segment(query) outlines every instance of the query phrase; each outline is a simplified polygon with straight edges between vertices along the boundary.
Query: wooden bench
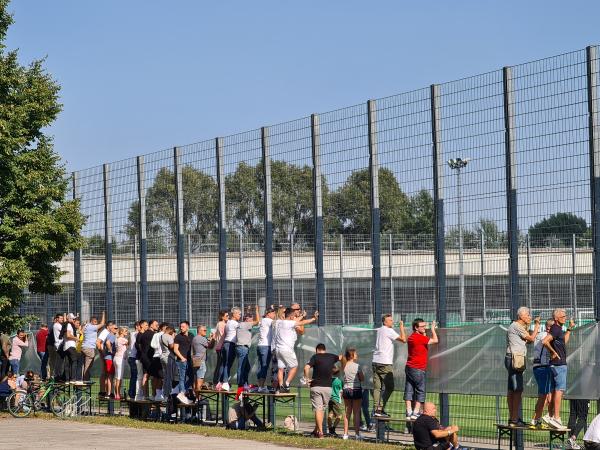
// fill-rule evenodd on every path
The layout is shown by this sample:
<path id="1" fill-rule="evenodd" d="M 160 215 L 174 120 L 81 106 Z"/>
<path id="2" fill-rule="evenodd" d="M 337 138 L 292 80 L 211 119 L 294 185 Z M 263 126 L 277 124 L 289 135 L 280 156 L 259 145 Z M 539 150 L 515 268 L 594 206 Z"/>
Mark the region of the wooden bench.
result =
<path id="1" fill-rule="evenodd" d="M 372 416 L 372 419 L 375 423 L 375 429 L 376 443 L 383 442 L 388 442 L 390 433 L 389 424 L 393 423 L 397 423 L 405 425 L 405 426 L 414 423 L 414 420 L 405 417 L 403 418 L 399 418 L 376 416 Z"/>
<path id="2" fill-rule="evenodd" d="M 157 415 L 159 421 L 161 417 L 161 406 L 167 406 L 165 402 L 158 401 L 144 400 L 138 401 L 129 399 L 127 400 L 121 400 L 122 403 L 126 403 L 128 405 L 129 413 L 129 417 L 143 420 L 147 420 L 151 418 L 153 410 Z"/>
<path id="3" fill-rule="evenodd" d="M 512 427 L 507 424 L 502 424 L 498 423 L 496 424 L 498 436 L 498 449 L 501 449 L 501 439 L 504 437 L 508 437 L 509 441 L 509 449 L 511 450 L 516 447 L 517 439 L 516 433 L 525 431 L 532 432 L 549 432 L 549 437 L 548 448 L 551 450 L 554 448 L 558 448 L 565 449 L 565 437 L 570 430 L 570 429 L 559 430 L 550 428 L 546 429 L 542 428 L 536 428 L 525 426 L 518 427 L 514 426 Z"/>

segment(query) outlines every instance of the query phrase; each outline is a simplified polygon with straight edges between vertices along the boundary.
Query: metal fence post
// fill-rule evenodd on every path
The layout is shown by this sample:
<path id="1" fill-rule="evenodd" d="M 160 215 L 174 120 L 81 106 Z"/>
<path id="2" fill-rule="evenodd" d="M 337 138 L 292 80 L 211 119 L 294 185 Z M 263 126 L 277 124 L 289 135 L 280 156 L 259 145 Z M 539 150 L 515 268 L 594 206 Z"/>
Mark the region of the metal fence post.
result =
<path id="1" fill-rule="evenodd" d="M 147 270 L 147 237 L 146 214 L 145 180 L 144 161 L 144 156 L 137 156 L 137 177 L 138 199 L 138 217 L 139 215 L 138 231 L 140 238 L 140 248 L 139 250 L 140 264 L 139 268 L 140 272 L 140 284 L 141 304 L 140 319 L 149 320 L 149 304 Z"/>
<path id="2" fill-rule="evenodd" d="M 371 249 L 372 271 L 372 293 L 373 317 L 374 327 L 379 327 L 382 314 L 381 275 L 381 268 L 380 257 L 381 253 L 380 234 L 379 184 L 379 167 L 377 145 L 376 104 L 376 100 L 369 100 L 367 103 L 368 125 L 369 162 L 370 180 L 370 196 L 371 218 Z"/>
<path id="3" fill-rule="evenodd" d="M 137 238 L 135 234 L 133 237 L 133 274 L 134 284 L 135 306 L 135 321 L 140 320 L 140 307 L 138 275 L 138 269 L 137 265 L 138 251 Z"/>
<path id="4" fill-rule="evenodd" d="M 223 146 L 222 138 L 216 137 L 215 142 L 217 173 L 217 177 L 219 201 L 218 212 L 219 256 L 219 299 L 220 309 L 226 309 L 228 305 L 227 280 L 227 243 L 226 220 L 225 187 L 223 152 L 222 148 Z"/>
<path id="5" fill-rule="evenodd" d="M 175 193 L 175 207 L 177 254 L 177 270 L 178 292 L 178 312 L 180 321 L 188 320 L 186 304 L 185 264 L 184 224 L 183 201 L 183 190 L 182 167 L 180 161 L 180 156 L 181 152 L 178 147 L 174 147 L 173 154 Z"/>
<path id="6" fill-rule="evenodd" d="M 290 278 L 291 288 L 291 303 L 295 302 L 295 290 L 294 267 L 294 236 L 292 232 L 289 237 L 289 241 L 290 245 L 289 254 Z"/>
<path id="7" fill-rule="evenodd" d="M 77 313 L 81 314 L 82 302 L 82 269 L 81 265 L 82 259 L 82 253 L 80 247 L 74 251 L 74 287 L 75 309 Z M 79 187 L 77 172 L 72 172 L 72 196 L 73 200 L 77 199 Z M 53 322 L 49 321 L 46 323 L 50 324 Z"/>
<path id="8" fill-rule="evenodd" d="M 269 131 L 268 127 L 261 127 L 261 140 L 263 165 L 264 187 L 264 235 L 265 243 L 264 247 L 265 259 L 265 275 L 266 305 L 268 306 L 276 303 L 274 299 L 273 272 L 273 234 L 272 211 L 272 189 L 271 164 L 269 142 Z"/>
<path id="9" fill-rule="evenodd" d="M 576 260 L 577 256 L 576 249 L 576 235 L 572 234 L 572 266 L 572 287 L 571 291 L 572 299 L 572 306 L 574 313 L 574 317 L 576 321 L 578 317 L 577 285 L 577 271 Z"/>
<path id="10" fill-rule="evenodd" d="M 244 265 L 243 254 L 243 239 L 241 234 L 242 233 L 238 234 L 239 252 L 238 257 L 239 255 L 239 278 L 240 298 L 241 308 L 244 316 L 245 314 L 245 306 L 244 287 L 244 283 L 243 272 L 244 268 L 243 263 Z"/>
<path id="11" fill-rule="evenodd" d="M 390 293 L 390 304 L 392 317 L 395 318 L 395 300 L 394 287 L 392 267 L 393 267 L 392 255 L 393 247 L 393 241 L 392 234 L 387 235 L 389 239 L 388 260 L 388 270 Z"/>
<path id="12" fill-rule="evenodd" d="M 445 251 L 444 201 L 443 182 L 443 172 L 444 168 L 442 143 L 439 90 L 439 85 L 431 85 L 430 89 L 431 109 L 432 147 L 433 186 L 434 208 L 434 230 L 435 234 L 434 243 L 435 265 L 435 289 L 437 300 L 436 316 L 441 328 L 447 326 L 446 282 Z M 439 393 L 440 417 L 442 423 L 449 423 L 450 410 L 449 405 L 449 398 L 447 393 Z"/>
<path id="13" fill-rule="evenodd" d="M 346 325 L 346 318 L 345 313 L 346 315 L 345 295 L 344 276 L 344 266 L 343 261 L 344 255 L 343 256 L 344 245 L 344 237 L 341 233 L 339 236 L 340 240 L 339 257 L 339 265 L 340 269 L 339 273 L 340 279 L 341 301 L 341 305 L 342 325 Z"/>
<path id="14" fill-rule="evenodd" d="M 598 84 L 598 75 L 599 71 L 598 62 L 598 46 L 589 46 L 586 48 L 587 70 L 588 125 L 589 141 L 590 169 L 591 211 L 592 241 L 593 249 L 593 297 L 595 317 L 596 321 L 600 321 L 600 121 L 599 117 L 600 111 L 600 90 Z"/>
<path id="15" fill-rule="evenodd" d="M 528 306 L 531 310 L 533 305 L 532 304 L 532 287 L 531 264 L 531 247 L 530 236 L 531 235 L 527 234 L 526 239 L 526 246 L 527 254 L 526 252 L 527 268 L 527 286 Z"/>
<path id="16" fill-rule="evenodd" d="M 512 69 L 509 67 L 503 67 L 503 92 L 504 114 L 505 136 L 505 158 L 507 213 L 509 260 L 511 315 L 512 320 L 517 320 L 517 311 L 520 306 L 519 292 L 518 245 L 519 238 L 518 233 L 517 206 L 517 167 L 514 145 L 514 98 L 512 78 Z M 517 431 L 515 445 L 518 450 L 523 449 L 523 435 L 522 431 Z M 522 406 L 520 406 L 519 410 L 520 417 L 522 414 Z"/>
<path id="17" fill-rule="evenodd" d="M 505 162 L 508 235 L 510 285 L 511 317 L 515 321 L 517 310 L 520 306 L 519 292 L 518 265 L 518 242 L 519 238 L 518 233 L 517 208 L 517 182 L 516 159 L 514 145 L 514 98 L 512 76 L 512 69 L 509 67 L 503 67 L 503 89 L 504 111 L 505 141 Z"/>
<path id="18" fill-rule="evenodd" d="M 188 318 L 190 324 L 193 324 L 192 317 L 193 308 L 192 301 L 191 272 L 192 274 L 191 267 L 191 248 L 192 250 L 191 241 L 191 235 L 186 233 L 187 253 L 187 267 L 186 292 L 187 296 Z"/>
<path id="19" fill-rule="evenodd" d="M 486 323 L 487 321 L 486 291 L 485 261 L 485 237 L 483 229 L 481 229 L 480 234 L 480 261 L 481 265 L 480 266 L 481 276 L 482 290 L 483 312 L 483 322 Z"/>
<path id="20" fill-rule="evenodd" d="M 320 312 L 318 322 L 318 326 L 323 326 L 328 322 L 326 318 L 327 314 L 325 300 L 324 273 L 323 250 L 323 215 L 322 192 L 322 176 L 320 154 L 320 136 L 319 119 L 317 114 L 311 114 L 311 134 L 313 169 L 313 177 L 314 229 L 314 250 L 316 277 L 316 292 L 317 308 Z"/>
<path id="21" fill-rule="evenodd" d="M 105 251 L 105 279 L 106 283 L 105 292 L 105 307 L 107 320 L 114 320 L 113 299 L 112 260 L 112 224 L 110 198 L 110 168 L 109 164 L 103 164 L 103 188 L 104 210 L 104 229 Z"/>

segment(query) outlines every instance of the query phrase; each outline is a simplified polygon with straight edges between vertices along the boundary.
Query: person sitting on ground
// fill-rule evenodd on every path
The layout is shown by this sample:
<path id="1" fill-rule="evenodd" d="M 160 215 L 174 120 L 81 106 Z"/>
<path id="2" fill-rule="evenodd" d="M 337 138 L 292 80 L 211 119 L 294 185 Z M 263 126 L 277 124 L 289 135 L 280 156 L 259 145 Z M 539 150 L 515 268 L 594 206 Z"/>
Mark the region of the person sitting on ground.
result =
<path id="1" fill-rule="evenodd" d="M 342 399 L 343 381 L 338 377 L 334 376 L 332 379 L 331 388 L 331 396 L 328 405 L 328 415 L 327 419 L 328 425 L 328 432 L 329 436 L 337 437 L 336 428 L 340 421 L 344 416 Z"/>
<path id="2" fill-rule="evenodd" d="M 584 441 L 584 446 L 585 450 L 600 450 L 600 414 L 598 414 L 592 421 L 588 427 L 583 439 Z"/>
<path id="3" fill-rule="evenodd" d="M 319 314 L 316 310 L 312 318 L 307 320 L 302 320 L 305 315 L 297 317 L 295 311 L 291 308 L 285 309 L 285 320 L 278 320 L 276 323 L 276 350 L 278 369 L 278 383 L 280 392 L 285 393 L 290 392 L 290 385 L 296 375 L 298 364 L 294 348 L 297 337 L 297 332 L 296 328 L 316 321 Z M 326 385 L 330 390 L 330 378 L 331 374 L 328 374 Z M 284 383 L 284 369 L 288 370 L 287 378 Z M 324 402 L 326 407 L 328 402 Z"/>
<path id="4" fill-rule="evenodd" d="M 430 450 L 459 449 L 458 436 L 459 427 L 454 425 L 446 427 L 442 426 L 436 416 L 437 411 L 434 403 L 429 402 L 425 402 L 423 406 L 423 411 L 413 424 L 412 429 L 416 450 Z"/>
<path id="5" fill-rule="evenodd" d="M 323 343 L 319 343 L 316 347 L 316 352 L 304 367 L 304 377 L 305 381 L 310 387 L 310 396 L 312 408 L 315 416 L 315 427 L 313 431 L 313 435 L 318 438 L 323 438 L 323 424 L 324 410 L 328 406 L 332 391 L 331 378 L 332 374 L 340 370 L 335 365 L 341 360 L 342 356 L 326 352 L 326 348 Z M 313 371 L 312 380 L 309 374 L 311 367 Z"/>

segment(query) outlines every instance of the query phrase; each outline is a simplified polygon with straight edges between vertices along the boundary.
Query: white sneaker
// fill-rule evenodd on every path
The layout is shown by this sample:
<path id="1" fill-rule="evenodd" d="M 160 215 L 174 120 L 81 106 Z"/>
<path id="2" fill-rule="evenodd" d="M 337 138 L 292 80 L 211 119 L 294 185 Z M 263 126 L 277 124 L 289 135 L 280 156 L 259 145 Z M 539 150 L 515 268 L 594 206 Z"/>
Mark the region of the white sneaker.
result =
<path id="1" fill-rule="evenodd" d="M 560 419 L 559 419 L 552 417 L 550 419 L 549 427 L 550 426 L 555 429 L 561 431 L 563 431 L 567 429 L 567 427 L 563 426 Z"/>
<path id="2" fill-rule="evenodd" d="M 181 403 L 186 404 L 190 404 L 192 403 L 190 399 L 189 400 L 185 394 L 186 393 L 180 392 L 177 396 L 177 398 Z"/>
<path id="3" fill-rule="evenodd" d="M 260 393 L 269 393 L 269 391 L 267 387 L 260 387 L 257 392 Z"/>
<path id="4" fill-rule="evenodd" d="M 160 402 L 164 402 L 165 400 L 165 399 L 162 393 L 159 394 L 157 393 L 154 399 L 155 401 Z"/>
<path id="5" fill-rule="evenodd" d="M 143 395 L 141 396 L 136 395 L 134 399 L 134 401 L 138 402 L 146 400 L 145 399 L 145 397 Z"/>
<path id="6" fill-rule="evenodd" d="M 570 437 L 567 441 L 566 445 L 566 449 L 578 450 L 582 447 L 578 445 L 575 439 L 571 438 Z"/>
<path id="7" fill-rule="evenodd" d="M 342 437 L 343 440 L 348 440 L 349 438 L 350 437 L 346 434 L 345 433 Z"/>
<path id="8" fill-rule="evenodd" d="M 550 427 L 553 427 L 552 422 L 552 417 L 546 414 L 541 419 L 541 421 Z"/>
<path id="9" fill-rule="evenodd" d="M 230 386 L 228 382 L 224 382 L 221 387 L 223 391 L 228 391 L 230 390 Z"/>

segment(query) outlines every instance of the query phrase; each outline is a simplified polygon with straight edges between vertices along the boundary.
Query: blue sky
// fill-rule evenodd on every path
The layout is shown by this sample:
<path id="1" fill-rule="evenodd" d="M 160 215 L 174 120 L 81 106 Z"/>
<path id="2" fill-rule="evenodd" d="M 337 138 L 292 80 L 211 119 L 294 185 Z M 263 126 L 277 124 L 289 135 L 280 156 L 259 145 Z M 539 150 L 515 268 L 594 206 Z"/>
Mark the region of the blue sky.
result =
<path id="1" fill-rule="evenodd" d="M 203 1 L 107 0 L 92 2 L 76 0 L 14 0 L 10 7 L 16 22 L 8 33 L 7 48 L 19 48 L 22 63 L 47 55 L 46 67 L 62 86 L 63 113 L 49 131 L 55 138 L 56 151 L 65 159 L 68 170 L 76 170 L 144 153 L 243 131 L 414 89 L 585 47 L 599 41 L 600 2 L 562 1 L 352 1 L 344 0 L 291 2 L 277 1 Z"/>

